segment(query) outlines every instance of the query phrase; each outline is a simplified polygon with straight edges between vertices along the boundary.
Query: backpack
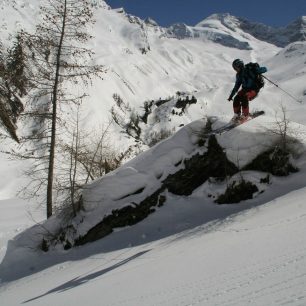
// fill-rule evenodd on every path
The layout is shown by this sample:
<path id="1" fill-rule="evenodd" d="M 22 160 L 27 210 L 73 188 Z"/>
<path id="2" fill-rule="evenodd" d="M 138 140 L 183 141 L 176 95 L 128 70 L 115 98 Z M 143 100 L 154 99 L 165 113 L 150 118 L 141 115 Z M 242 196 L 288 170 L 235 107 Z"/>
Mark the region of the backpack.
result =
<path id="1" fill-rule="evenodd" d="M 265 84 L 263 76 L 258 72 L 260 67 L 258 63 L 251 63 L 251 62 L 245 65 L 245 69 L 247 76 L 251 78 L 254 82 L 254 89 L 255 89 L 259 91 L 264 85 Z"/>

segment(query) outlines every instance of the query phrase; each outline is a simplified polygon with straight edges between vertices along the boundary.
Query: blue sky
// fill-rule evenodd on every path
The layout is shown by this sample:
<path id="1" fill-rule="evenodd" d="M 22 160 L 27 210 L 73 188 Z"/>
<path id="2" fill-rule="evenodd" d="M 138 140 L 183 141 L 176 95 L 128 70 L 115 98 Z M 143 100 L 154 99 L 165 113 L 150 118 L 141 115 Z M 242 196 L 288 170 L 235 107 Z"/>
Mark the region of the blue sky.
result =
<path id="1" fill-rule="evenodd" d="M 249 20 L 263 23 L 267 25 L 276 26 L 285 26 L 297 18 L 306 14 L 306 0 L 105 0 L 113 8 L 124 7 L 127 12 L 142 18 L 151 17 L 162 26 L 168 26 L 177 22 L 183 22 L 189 25 L 194 25 L 201 21 L 210 15 L 216 13 L 229 13 L 238 17 L 243 17 Z"/>

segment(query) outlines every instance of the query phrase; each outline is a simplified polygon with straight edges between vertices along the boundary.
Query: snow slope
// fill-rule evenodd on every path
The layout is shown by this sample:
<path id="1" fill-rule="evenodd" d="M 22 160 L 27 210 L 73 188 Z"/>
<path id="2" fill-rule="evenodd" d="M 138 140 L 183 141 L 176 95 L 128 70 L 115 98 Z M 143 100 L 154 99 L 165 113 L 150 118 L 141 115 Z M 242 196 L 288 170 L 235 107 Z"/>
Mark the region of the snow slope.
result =
<path id="1" fill-rule="evenodd" d="M 0 289 L 1 304 L 8 306 L 25 304 L 30 305 L 93 305 L 208 305 L 242 305 L 305 305 L 306 266 L 305 229 L 306 208 L 305 204 L 306 188 L 301 188 L 258 207 L 251 208 L 252 205 L 246 203 L 246 210 L 236 213 L 242 206 L 218 207 L 203 203 L 203 199 L 196 197 L 182 198 L 172 197 L 164 208 L 158 211 L 148 219 L 133 227 L 117 232 L 102 240 L 68 252 L 39 255 L 26 268 L 32 271 L 29 276 L 4 285 Z M 217 209 L 219 218 L 209 222 L 209 217 L 216 214 Z M 17 273 L 18 266 L 11 267 L 12 274 Z M 41 261 L 45 262 L 44 270 L 38 265 Z"/>

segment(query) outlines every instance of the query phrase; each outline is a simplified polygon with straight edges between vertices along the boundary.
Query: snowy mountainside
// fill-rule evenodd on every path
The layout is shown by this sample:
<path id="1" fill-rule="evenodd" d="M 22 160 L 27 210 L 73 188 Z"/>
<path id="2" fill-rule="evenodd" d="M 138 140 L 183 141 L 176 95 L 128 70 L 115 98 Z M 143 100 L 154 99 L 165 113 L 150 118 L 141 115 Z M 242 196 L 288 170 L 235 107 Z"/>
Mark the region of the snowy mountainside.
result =
<path id="1" fill-rule="evenodd" d="M 89 89 L 91 98 L 88 102 L 88 111 L 98 119 L 105 119 L 107 113 L 105 109 L 109 110 L 114 103 L 112 96 L 116 93 L 136 109 L 142 108 L 145 101 L 163 99 L 173 96 L 178 91 L 193 94 L 198 98 L 198 112 L 193 113 L 200 115 L 209 112 L 218 112 L 215 107 L 219 108 L 220 103 L 224 103 L 224 91 L 227 96 L 233 85 L 233 75 L 231 64 L 233 58 L 240 57 L 246 61 L 264 61 L 274 56 L 280 49 L 268 43 L 260 41 L 250 35 L 242 32 L 236 33 L 232 32 L 227 35 L 235 40 L 249 44 L 247 50 L 234 48 L 218 44 L 208 37 L 215 36 L 214 32 L 201 38 L 185 39 L 177 39 L 169 37 L 163 28 L 149 25 L 135 17 L 128 17 L 123 11 L 99 10 L 96 14 L 97 22 L 94 29 L 95 37 L 94 49 L 96 53 L 96 61 L 106 66 L 107 72 L 103 77 L 103 81 Z M 223 102 L 218 96 L 218 92 L 222 92 Z M 216 38 L 223 44 L 222 38 Z M 216 30 L 218 36 L 222 31 Z M 200 119 L 197 115 L 193 120 Z"/>
<path id="2" fill-rule="evenodd" d="M 198 92 L 199 108 L 194 114 L 219 113 L 221 104 L 231 89 L 233 82 L 233 75 L 231 64 L 233 58 L 243 58 L 245 62 L 252 61 L 264 62 L 272 58 L 281 49 L 258 39 L 236 27 L 238 19 L 229 15 L 213 15 L 194 27 L 196 34 L 191 38 L 177 40 L 168 36 L 170 30 L 157 26 L 155 22 L 148 20 L 144 21 L 137 17 L 128 15 L 122 10 L 111 10 L 103 1 L 99 1 L 95 13 L 96 23 L 92 31 L 94 39 L 90 44 L 96 54 L 95 62 L 104 65 L 107 72 L 103 76 L 103 81 L 99 80 L 94 81 L 93 87 L 89 88 L 89 97 L 86 103 L 86 122 L 96 123 L 109 119 L 109 111 L 114 104 L 113 95 L 118 94 L 138 111 L 145 101 L 163 99 L 174 95 L 177 91 L 191 93 Z M 32 17 L 36 14 L 38 5 L 33 1 L 22 0 L 11 3 L 3 2 L 2 32 L 1 36 L 7 36 L 20 28 L 20 20 L 23 20 L 22 26 L 27 29 L 34 26 Z M 188 122 L 201 118 L 197 116 Z M 226 109 L 231 110 L 228 104 Z"/>
<path id="3" fill-rule="evenodd" d="M 231 305 L 235 306 L 256 305 L 285 305 L 300 306 L 305 304 L 306 264 L 305 236 L 306 120 L 306 88 L 305 81 L 306 41 L 293 42 L 285 46 L 260 36 L 266 30 L 260 27 L 259 35 L 255 34 L 255 26 L 243 31 L 240 19 L 227 15 L 223 18 L 213 16 L 196 26 L 174 26 L 170 30 L 161 28 L 153 21 L 127 15 L 123 10 L 112 10 L 102 1 L 94 1 L 98 6 L 95 14 L 97 21 L 92 31 L 95 39 L 90 43 L 96 54 L 94 61 L 104 65 L 107 71 L 102 80 L 94 80 L 85 105 L 86 124 L 95 125 L 109 119 L 110 109 L 116 105 L 114 94 L 121 97 L 129 110 L 122 119 L 127 121 L 133 112 L 144 117 L 144 102 L 152 102 L 151 112 L 141 123 L 141 137 L 146 145 L 153 134 L 165 129 L 175 135 L 157 144 L 119 168 L 84 188 L 84 210 L 67 225 L 67 220 L 54 216 L 46 222 L 36 224 L 43 216 L 32 219 L 23 213 L 25 204 L 14 200 L 1 200 L 0 245 L 0 300 L 5 306 L 28 305 L 95 305 L 101 303 L 114 306 L 157 305 L 173 306 L 180 305 Z M 250 105 L 251 110 L 264 109 L 266 114 L 216 138 L 220 155 L 211 152 L 209 162 L 222 161 L 234 168 L 242 168 L 277 140 L 277 135 L 268 132 L 282 116 L 281 107 L 285 106 L 290 122 L 289 134 L 298 139 L 298 143 L 294 143 L 295 153 L 290 160 L 299 171 L 284 177 L 269 174 L 265 171 L 243 170 L 222 181 L 212 177 L 182 196 L 164 188 L 175 187 L 177 176 L 188 182 L 207 173 L 201 170 L 207 166 L 201 157 L 208 153 L 208 145 L 200 146 L 198 139 L 208 121 L 212 119 L 212 128 L 217 128 L 230 121 L 233 106 L 226 99 L 236 79 L 230 64 L 234 58 L 242 58 L 245 62 L 258 61 L 269 69 L 267 76 L 299 99 L 301 103 L 295 101 L 268 82 L 260 94 Z M 1 39 L 8 43 L 8 34 L 22 25 L 31 30 L 38 1 L 30 0 L 2 1 Z M 218 205 L 214 202 L 229 186 L 242 178 L 258 187 L 251 199 L 232 205 Z M 106 216 L 119 215 L 120 210 L 136 209 L 147 199 L 157 203 L 140 212 L 141 222 L 136 223 L 133 215 L 110 234 L 109 228 L 97 227 L 91 238 L 90 233 Z M 1 198 L 10 198 L 20 181 L 15 178 L 21 174 L 1 158 L 0 162 L 1 170 L 11 172 L 1 178 Z M 56 236 L 69 247 L 98 239 L 100 235 L 103 239 L 65 251 L 60 243 L 49 246 L 49 253 L 41 252 L 43 238 L 52 240 Z M 121 147 L 135 141 L 122 134 L 122 128 L 116 127 L 113 137 Z M 187 104 L 183 112 L 178 106 L 179 98 L 196 97 L 197 103 Z M 192 174 L 183 172 L 191 159 Z M 87 237 L 89 241 L 77 241 L 80 236 Z M 148 211 L 152 214 L 146 219 L 141 218 Z M 287 40 L 277 37 L 285 45 Z M 175 37 L 175 27 L 179 36 Z"/>
<path id="4" fill-rule="evenodd" d="M 101 0 L 95 10 L 96 25 L 91 30 L 94 37 L 90 44 L 96 54 L 94 61 L 105 66 L 106 72 L 103 76 L 103 81 L 94 79 L 93 86 L 88 89 L 89 96 L 85 103 L 84 120 L 85 124 L 97 125 L 108 120 L 110 116 L 109 112 L 114 103 L 113 94 L 119 95 L 137 111 L 142 108 L 145 101 L 163 99 L 173 96 L 178 91 L 188 93 L 192 95 L 196 92 L 200 92 L 197 106 L 197 110 L 180 123 L 187 123 L 200 118 L 207 112 L 217 112 L 217 109 L 208 109 L 216 106 L 220 103 L 214 100 L 217 92 L 224 90 L 230 92 L 233 80 L 231 64 L 233 58 L 240 57 L 246 61 L 263 60 L 269 58 L 278 52 L 278 48 L 249 36 L 244 38 L 244 33 L 235 34 L 235 38 L 248 44 L 252 50 L 239 50 L 220 45 L 216 49 L 216 44 L 208 38 L 179 40 L 167 37 L 167 29 L 156 26 L 155 22 L 148 20 L 144 21 L 137 17 L 128 15 L 122 10 L 112 10 Z M 2 2 L 3 15 L 0 24 L 2 28 L 1 37 L 8 44 L 8 36 L 21 28 L 20 20 L 23 20 L 22 26 L 29 30 L 34 27 L 33 21 L 37 11 L 39 1 L 24 1 Z M 127 140 L 117 135 L 118 141 L 123 143 Z M 230 36 L 234 32 L 226 34 Z M 177 130 L 177 126 L 171 128 Z M 210 97 L 212 93 L 214 97 Z"/>

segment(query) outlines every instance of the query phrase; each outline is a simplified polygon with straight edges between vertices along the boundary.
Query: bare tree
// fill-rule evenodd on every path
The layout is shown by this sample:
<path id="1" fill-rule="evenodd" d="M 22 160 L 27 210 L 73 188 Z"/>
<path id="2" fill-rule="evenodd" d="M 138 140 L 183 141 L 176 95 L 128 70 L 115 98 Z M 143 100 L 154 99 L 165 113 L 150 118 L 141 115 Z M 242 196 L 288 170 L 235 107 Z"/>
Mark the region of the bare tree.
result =
<path id="1" fill-rule="evenodd" d="M 278 116 L 277 112 L 275 115 L 275 120 L 274 125 L 272 128 L 268 129 L 268 133 L 278 136 L 277 147 L 283 152 L 289 152 L 290 150 L 290 144 L 291 144 L 297 140 L 292 136 L 293 132 L 290 126 L 290 121 L 288 117 L 286 108 L 282 104 L 281 109 L 281 116 Z"/>
<path id="2" fill-rule="evenodd" d="M 120 166 L 123 159 L 129 156 L 129 150 L 121 152 L 112 144 L 110 137 L 110 129 L 112 121 L 107 124 L 97 129 L 91 131 L 87 131 L 81 127 L 80 111 L 79 109 L 74 120 L 73 119 L 66 131 L 69 139 L 71 139 L 70 143 L 60 141 L 59 146 L 63 153 L 61 157 L 62 164 L 67 166 L 61 168 L 59 179 L 54 189 L 61 194 L 64 203 L 63 207 L 68 207 L 72 206 L 73 213 L 75 216 L 81 207 L 81 192 L 84 185 L 104 175 Z"/>
<path id="3" fill-rule="evenodd" d="M 42 162 L 47 162 L 46 193 L 47 217 L 51 216 L 53 212 L 53 192 L 56 150 L 59 124 L 64 125 L 65 121 L 62 115 L 64 105 L 70 103 L 79 104 L 86 93 L 80 93 L 80 84 L 88 85 L 94 76 L 99 76 L 103 69 L 100 65 L 93 65 L 90 61 L 94 52 L 83 45 L 93 37 L 88 33 L 87 28 L 94 23 L 92 8 L 90 2 L 86 0 L 81 1 L 73 0 L 45 0 L 40 8 L 41 21 L 38 25 L 34 34 L 23 32 L 23 38 L 30 54 L 28 66 L 32 66 L 30 80 L 35 89 L 32 93 L 32 97 L 28 113 L 32 119 L 31 127 L 32 133 L 28 138 L 40 145 L 40 151 L 35 144 L 29 156 L 34 155 L 34 159 L 39 158 Z M 74 95 L 73 91 L 79 93 Z M 40 169 L 46 170 L 44 167 Z"/>

